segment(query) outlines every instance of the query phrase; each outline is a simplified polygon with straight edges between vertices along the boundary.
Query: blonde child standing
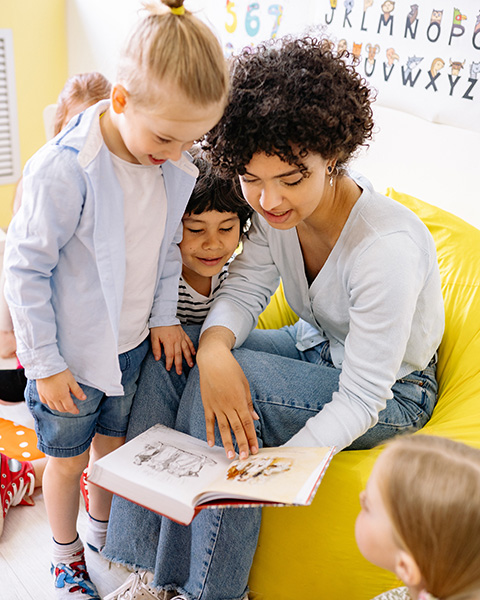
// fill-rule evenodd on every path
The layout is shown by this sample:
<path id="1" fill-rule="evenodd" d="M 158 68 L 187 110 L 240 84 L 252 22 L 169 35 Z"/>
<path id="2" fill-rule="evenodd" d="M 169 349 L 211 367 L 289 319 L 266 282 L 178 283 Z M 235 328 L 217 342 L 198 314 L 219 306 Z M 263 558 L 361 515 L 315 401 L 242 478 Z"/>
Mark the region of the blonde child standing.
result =
<path id="1" fill-rule="evenodd" d="M 375 600 L 478 600 L 480 596 L 480 450 L 445 438 L 421 435 L 400 437 L 389 443 L 375 465 L 365 490 L 361 495 L 362 510 L 357 519 L 355 532 L 358 547 L 365 558 L 380 567 L 394 572 L 407 586 L 382 594 Z"/>
<path id="2" fill-rule="evenodd" d="M 149 330 L 154 357 L 165 355 L 166 363 L 180 371 L 183 355 L 190 364 L 193 347 L 175 317 L 181 261 L 178 245 L 181 237 L 181 219 L 198 172 L 184 151 L 220 120 L 226 99 L 227 79 L 221 45 L 209 29 L 183 8 L 183 1 L 166 1 L 147 4 L 148 15 L 139 22 L 126 44 L 110 99 L 91 107 L 31 159 L 25 169 L 23 203 L 9 230 L 6 252 L 7 298 L 13 318 L 19 355 L 28 379 L 26 398 L 36 423 L 39 448 L 50 456 L 43 481 L 45 503 L 54 541 L 52 566 L 57 598 L 100 598 L 86 571 L 82 542 L 76 530 L 80 476 L 86 465 L 122 445 L 141 361 L 147 352 Z M 111 496 L 98 488 L 90 492 L 90 527 L 86 540 L 91 547 L 101 549 L 109 516 Z"/>

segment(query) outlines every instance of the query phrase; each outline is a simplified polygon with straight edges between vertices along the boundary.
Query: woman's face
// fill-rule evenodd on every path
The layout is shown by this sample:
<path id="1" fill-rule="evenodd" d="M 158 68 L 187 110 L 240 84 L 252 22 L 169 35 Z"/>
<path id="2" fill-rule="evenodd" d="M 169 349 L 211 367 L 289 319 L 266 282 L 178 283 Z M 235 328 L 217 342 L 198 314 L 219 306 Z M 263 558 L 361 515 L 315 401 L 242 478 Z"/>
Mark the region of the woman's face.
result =
<path id="1" fill-rule="evenodd" d="M 327 168 L 334 162 L 325 160 L 318 154 L 311 153 L 300 160 L 307 170 L 303 174 L 299 167 L 288 163 L 275 155 L 269 156 L 263 153 L 256 153 L 245 167 L 246 173 L 239 177 L 244 197 L 254 210 L 264 217 L 273 228 L 287 230 L 310 218 L 321 208 L 321 202 L 325 195 L 330 193 L 329 178 Z"/>

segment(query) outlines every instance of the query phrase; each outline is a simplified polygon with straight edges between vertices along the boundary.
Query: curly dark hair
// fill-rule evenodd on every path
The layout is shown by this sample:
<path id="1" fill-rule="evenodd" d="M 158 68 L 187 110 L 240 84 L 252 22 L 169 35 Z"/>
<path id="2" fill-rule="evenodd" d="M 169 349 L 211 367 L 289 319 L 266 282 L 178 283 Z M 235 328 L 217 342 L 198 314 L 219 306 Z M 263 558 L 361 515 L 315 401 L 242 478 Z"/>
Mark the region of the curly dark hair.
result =
<path id="1" fill-rule="evenodd" d="M 221 176 L 212 167 L 209 161 L 205 160 L 203 153 L 197 150 L 191 153 L 194 155 L 194 162 L 199 170 L 199 175 L 185 210 L 185 214 L 200 214 L 207 211 L 230 212 L 237 214 L 240 221 L 240 230 L 241 234 L 247 232 L 249 223 L 253 210 L 243 197 L 240 186 L 236 178 L 225 178 Z"/>
<path id="2" fill-rule="evenodd" d="M 204 139 L 203 147 L 213 165 L 226 175 L 244 174 L 246 166 L 257 151 L 276 156 L 306 171 L 300 159 L 310 152 L 318 153 L 325 159 L 337 158 L 337 169 L 342 168 L 357 149 L 372 137 L 373 122 L 371 105 L 373 92 L 355 69 L 348 53 L 335 54 L 332 43 L 325 38 L 317 38 L 309 35 L 301 38 L 289 36 L 260 44 L 253 49 L 247 47 L 231 61 L 231 89 L 229 103 L 220 122 Z"/>

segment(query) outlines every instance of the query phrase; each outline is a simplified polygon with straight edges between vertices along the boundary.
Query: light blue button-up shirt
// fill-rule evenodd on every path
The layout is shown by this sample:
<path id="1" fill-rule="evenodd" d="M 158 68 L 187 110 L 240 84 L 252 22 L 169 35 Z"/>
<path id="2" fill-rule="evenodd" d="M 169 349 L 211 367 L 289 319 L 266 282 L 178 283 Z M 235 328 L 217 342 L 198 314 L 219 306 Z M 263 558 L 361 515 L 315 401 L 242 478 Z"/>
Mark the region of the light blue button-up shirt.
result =
<path id="1" fill-rule="evenodd" d="M 12 316 L 17 342 L 17 354 L 29 379 L 45 378 L 69 368 L 77 381 L 101 390 L 109 396 L 123 393 L 118 357 L 118 330 L 125 280 L 125 254 L 123 192 L 114 171 L 110 153 L 101 136 L 99 117 L 109 106 L 109 101 L 102 101 L 72 120 L 64 130 L 35 154 L 27 164 L 24 172 L 22 206 L 9 227 L 5 252 L 6 296 Z M 181 255 L 177 245 L 182 235 L 182 217 L 198 172 L 186 153 L 178 162 L 168 161 L 162 165 L 167 202 L 167 217 L 160 250 L 156 290 L 149 323 L 150 327 L 177 324 L 176 311 L 179 278 L 181 271 Z"/>

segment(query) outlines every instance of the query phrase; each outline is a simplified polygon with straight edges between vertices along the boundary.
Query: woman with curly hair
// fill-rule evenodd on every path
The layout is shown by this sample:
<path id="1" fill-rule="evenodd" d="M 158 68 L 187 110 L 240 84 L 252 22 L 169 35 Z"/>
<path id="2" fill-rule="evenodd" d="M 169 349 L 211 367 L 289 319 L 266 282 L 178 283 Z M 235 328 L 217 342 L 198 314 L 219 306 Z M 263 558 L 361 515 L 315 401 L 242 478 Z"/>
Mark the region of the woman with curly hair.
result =
<path id="1" fill-rule="evenodd" d="M 429 419 L 436 400 L 435 366 L 437 349 L 443 334 L 444 314 L 435 244 L 426 227 L 411 211 L 375 191 L 367 179 L 347 169 L 349 158 L 372 136 L 371 92 L 345 54 L 335 55 L 329 42 L 305 37 L 266 44 L 240 55 L 233 64 L 231 100 L 221 121 L 208 135 L 205 144 L 213 164 L 228 176 L 239 175 L 244 196 L 256 212 L 249 237 L 203 327 L 197 356 L 208 441 L 213 444 L 215 420 L 228 455 L 234 450 L 230 430 L 234 432 L 240 453 L 254 452 L 260 442 L 265 445 L 336 446 L 337 450 L 370 447 L 398 433 L 418 429 Z M 300 319 L 294 326 L 278 330 L 256 331 L 249 335 L 281 277 L 287 300 Z"/>
<path id="2" fill-rule="evenodd" d="M 213 443 L 221 441 L 228 456 L 255 454 L 259 446 L 336 446 L 336 450 L 369 448 L 401 432 L 413 432 L 426 424 L 436 403 L 436 351 L 443 334 L 444 315 L 435 245 L 426 227 L 410 210 L 374 191 L 369 181 L 346 168 L 350 157 L 372 136 L 371 92 L 344 53 L 336 55 L 329 41 L 307 37 L 300 39 L 286 38 L 243 51 L 232 63 L 230 100 L 222 119 L 203 142 L 209 158 L 225 176 L 239 177 L 244 196 L 255 212 L 242 254 L 236 258 L 203 326 L 197 354 L 197 366 L 180 376 L 168 372 L 160 361 L 150 373 L 150 389 L 158 390 L 155 399 L 137 394 L 135 405 L 144 407 L 143 419 L 131 420 L 130 428 L 143 429 L 154 411 L 176 416 L 175 428 Z M 260 525 L 260 508 L 203 510 L 187 528 L 165 519 L 153 526 L 147 510 L 137 522 L 135 538 L 159 540 L 154 552 L 143 551 L 143 565 L 138 562 L 138 545 L 129 534 L 123 545 L 123 561 L 155 571 L 153 587 L 177 591 L 189 600 L 238 600 L 246 597 L 248 580 Z M 296 325 L 278 330 L 251 330 L 282 279 L 288 303 L 300 318 Z M 125 512 L 119 523 L 131 522 L 126 501 Z M 118 541 L 125 534 L 121 525 L 112 537 Z"/>

